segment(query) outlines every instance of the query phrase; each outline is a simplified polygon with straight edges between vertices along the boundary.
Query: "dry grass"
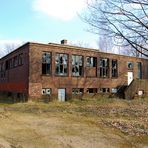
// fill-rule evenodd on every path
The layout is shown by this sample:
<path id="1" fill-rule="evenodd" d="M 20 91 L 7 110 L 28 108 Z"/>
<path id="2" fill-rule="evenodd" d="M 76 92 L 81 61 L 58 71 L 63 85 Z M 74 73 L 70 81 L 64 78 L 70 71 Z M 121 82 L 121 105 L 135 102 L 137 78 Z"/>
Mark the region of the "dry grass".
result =
<path id="1" fill-rule="evenodd" d="M 48 103 L 38 103 L 34 102 L 22 103 L 10 104 L 6 103 L 4 104 L 0 103 L 0 148 L 6 147 L 15 148 L 80 148 L 117 147 L 129 148 L 133 147 L 137 148 L 146 147 L 148 146 L 148 99 L 143 99 L 128 101 L 130 100 L 125 100 L 102 98 L 97 98 L 93 99 L 77 100 L 71 100 L 71 101 L 62 103 L 55 101 Z"/>

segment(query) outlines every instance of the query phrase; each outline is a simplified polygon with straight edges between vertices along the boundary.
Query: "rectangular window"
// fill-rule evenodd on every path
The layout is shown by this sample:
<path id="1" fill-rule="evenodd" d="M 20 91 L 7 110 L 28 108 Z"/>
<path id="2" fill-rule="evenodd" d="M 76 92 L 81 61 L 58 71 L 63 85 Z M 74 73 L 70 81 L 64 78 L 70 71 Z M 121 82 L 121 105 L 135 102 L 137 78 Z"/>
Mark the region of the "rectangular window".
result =
<path id="1" fill-rule="evenodd" d="M 1 73 L 1 78 L 4 78 L 5 76 L 5 70 L 6 66 L 5 68 L 5 63 L 1 63 L 1 71 L 0 69 Z"/>
<path id="2" fill-rule="evenodd" d="M 5 64 L 6 68 L 6 70 L 9 70 L 10 69 L 9 60 L 7 60 Z"/>
<path id="3" fill-rule="evenodd" d="M 97 63 L 97 58 L 95 57 L 86 57 L 86 63 L 87 61 L 86 65 L 89 67 L 96 67 Z"/>
<path id="4" fill-rule="evenodd" d="M 10 69 L 13 68 L 13 59 L 14 58 L 10 59 Z"/>
<path id="5" fill-rule="evenodd" d="M 64 76 L 68 75 L 68 55 L 66 54 L 58 54 L 60 53 L 56 54 L 55 61 L 55 68 L 56 66 L 55 70 L 55 74 L 57 75 Z"/>
<path id="6" fill-rule="evenodd" d="M 112 60 L 112 77 L 117 77 L 118 75 L 118 68 L 117 65 L 118 67 L 117 61 L 118 60 Z"/>
<path id="7" fill-rule="evenodd" d="M 117 93 L 118 91 L 118 89 L 116 88 L 112 88 L 111 92 L 112 90 L 112 93 Z"/>
<path id="8" fill-rule="evenodd" d="M 23 54 L 21 54 L 23 53 L 19 54 L 18 61 L 18 65 L 22 65 L 23 63 Z"/>
<path id="9" fill-rule="evenodd" d="M 137 77 L 138 79 L 142 79 L 142 66 L 141 62 L 137 62 Z"/>
<path id="10" fill-rule="evenodd" d="M 84 90 L 83 88 L 73 88 L 72 90 L 72 94 L 75 95 L 83 94 Z"/>
<path id="11" fill-rule="evenodd" d="M 42 95 L 51 95 L 51 88 L 42 88 Z"/>
<path id="12" fill-rule="evenodd" d="M 101 58 L 100 61 L 100 77 L 104 78 L 109 77 L 109 59 L 105 58 Z"/>
<path id="13" fill-rule="evenodd" d="M 93 94 L 97 93 L 97 88 L 88 88 L 87 91 L 87 93 L 92 94 L 93 92 Z"/>
<path id="14" fill-rule="evenodd" d="M 42 59 L 42 74 L 48 75 L 51 74 L 51 54 L 46 52 L 44 54 L 43 52 Z"/>
<path id="15" fill-rule="evenodd" d="M 72 55 L 72 76 L 82 76 L 83 74 L 83 56 L 76 55 Z"/>
<path id="16" fill-rule="evenodd" d="M 108 88 L 100 88 L 100 92 L 103 93 L 109 93 L 110 91 L 110 89 Z"/>
<path id="17" fill-rule="evenodd" d="M 18 56 L 15 56 L 13 59 L 13 67 L 17 67 L 18 65 Z"/>

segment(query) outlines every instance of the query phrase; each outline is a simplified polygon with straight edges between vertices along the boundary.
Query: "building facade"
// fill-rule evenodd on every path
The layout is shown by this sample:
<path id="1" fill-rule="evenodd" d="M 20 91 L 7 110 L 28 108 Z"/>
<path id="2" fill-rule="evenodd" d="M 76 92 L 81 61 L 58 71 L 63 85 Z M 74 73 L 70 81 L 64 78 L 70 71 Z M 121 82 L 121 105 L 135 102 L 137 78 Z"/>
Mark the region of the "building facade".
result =
<path id="1" fill-rule="evenodd" d="M 124 92 L 133 82 L 133 80 L 141 79 L 146 80 L 148 79 L 148 60 L 146 59 L 132 57 L 108 53 L 101 52 L 97 50 L 78 47 L 65 44 L 66 40 L 62 40 L 60 44 L 48 43 L 50 44 L 28 43 L 24 44 L 24 45 L 0 59 L 0 93 L 7 93 L 11 95 L 15 95 L 17 97 L 24 97 L 34 99 L 41 98 L 45 96 L 52 98 L 57 98 L 62 101 L 64 101 L 73 97 L 82 96 L 88 94 L 120 94 L 124 94 Z M 146 85 L 144 88 L 135 88 L 140 90 L 142 94 L 147 94 L 148 89 Z"/>

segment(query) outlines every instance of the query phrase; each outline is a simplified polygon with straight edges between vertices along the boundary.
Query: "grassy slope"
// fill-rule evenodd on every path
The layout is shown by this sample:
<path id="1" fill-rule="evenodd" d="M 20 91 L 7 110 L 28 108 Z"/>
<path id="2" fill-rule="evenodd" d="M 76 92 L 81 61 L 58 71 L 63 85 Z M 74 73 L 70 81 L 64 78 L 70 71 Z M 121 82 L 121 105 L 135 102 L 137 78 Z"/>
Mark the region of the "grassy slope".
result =
<path id="1" fill-rule="evenodd" d="M 62 103 L 56 102 L 58 101 L 47 103 L 49 104 L 42 103 L 38 103 L 30 102 L 26 103 L 8 104 L 0 104 L 0 145 L 10 146 L 15 148 L 16 147 L 35 148 L 33 147 L 42 148 L 40 147 L 46 148 L 53 147 L 60 148 L 62 147 L 67 148 L 71 147 L 80 148 L 93 147 L 91 148 L 106 147 L 132 147 L 139 148 L 148 146 L 148 99 L 142 99 L 129 101 L 127 100 L 112 99 L 102 98 L 97 98 L 93 99 L 86 99 L 81 101 L 77 100 L 73 100 L 69 102 Z"/>

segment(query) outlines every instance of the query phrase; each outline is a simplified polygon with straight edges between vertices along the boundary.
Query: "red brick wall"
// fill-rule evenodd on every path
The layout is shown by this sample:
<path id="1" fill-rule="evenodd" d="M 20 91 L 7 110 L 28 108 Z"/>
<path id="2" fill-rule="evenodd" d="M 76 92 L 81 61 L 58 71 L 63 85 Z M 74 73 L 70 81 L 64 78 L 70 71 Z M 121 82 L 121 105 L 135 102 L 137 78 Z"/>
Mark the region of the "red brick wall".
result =
<path id="1" fill-rule="evenodd" d="M 4 78 L 0 78 L 0 91 L 2 92 L 6 92 L 23 93 L 28 94 L 28 79 L 29 75 L 28 70 L 29 62 L 28 58 L 29 60 L 28 52 L 29 54 L 29 46 L 30 45 L 26 44 L 25 45 L 21 47 L 13 52 L 4 57 L 0 60 L 0 64 L 1 62 L 5 62 L 10 59 L 22 53 L 23 55 L 22 60 L 23 58 L 23 64 L 7 70 L 5 72 L 5 76 Z"/>
<path id="2" fill-rule="evenodd" d="M 137 58 L 133 58 L 126 56 L 121 56 L 113 54 L 110 54 L 86 50 L 78 49 L 67 47 L 39 44 L 31 44 L 30 47 L 30 51 L 29 55 L 30 59 L 29 76 L 29 93 L 30 97 L 36 96 L 40 97 L 41 95 L 41 89 L 44 88 L 50 88 L 52 89 L 52 93 L 55 97 L 57 94 L 58 88 L 66 88 L 66 92 L 67 94 L 71 94 L 72 92 L 72 88 L 84 88 L 85 93 L 87 88 L 102 88 L 100 87 L 109 88 L 113 88 L 124 85 L 127 85 L 127 72 L 132 70 L 129 70 L 128 70 L 127 66 L 127 62 L 130 61 L 130 62 L 134 62 L 134 68 L 132 71 L 134 72 L 134 78 L 138 77 L 137 76 L 137 69 L 136 62 L 142 62 L 143 68 L 147 66 L 147 62 L 143 62 L 146 60 L 142 60 Z M 94 76 L 94 69 L 89 72 L 88 73 L 88 69 L 84 68 L 84 76 L 82 77 L 72 77 L 71 70 L 72 54 L 80 55 L 84 55 L 84 59 L 88 56 L 98 57 L 98 61 L 99 61 L 99 57 L 105 57 L 110 59 L 117 59 L 118 61 L 118 78 L 101 78 L 97 77 L 88 77 L 88 75 L 92 74 L 92 76 Z M 69 55 L 69 72 L 67 77 L 65 77 L 55 76 L 55 57 L 56 53 L 65 53 Z M 42 60 L 41 62 L 42 56 L 42 52 L 44 51 L 53 53 L 52 54 L 52 74 L 49 76 L 43 76 L 42 73 Z M 147 70 L 143 70 L 143 78 L 148 78 Z M 86 67 L 86 60 L 85 59 L 84 62 L 84 67 Z M 110 68 L 111 66 L 111 60 L 110 61 Z M 111 69 L 110 71 L 110 76 L 111 74 Z"/>

